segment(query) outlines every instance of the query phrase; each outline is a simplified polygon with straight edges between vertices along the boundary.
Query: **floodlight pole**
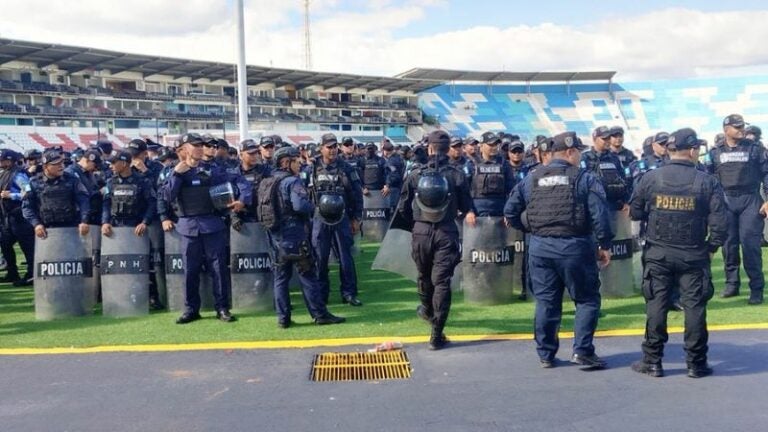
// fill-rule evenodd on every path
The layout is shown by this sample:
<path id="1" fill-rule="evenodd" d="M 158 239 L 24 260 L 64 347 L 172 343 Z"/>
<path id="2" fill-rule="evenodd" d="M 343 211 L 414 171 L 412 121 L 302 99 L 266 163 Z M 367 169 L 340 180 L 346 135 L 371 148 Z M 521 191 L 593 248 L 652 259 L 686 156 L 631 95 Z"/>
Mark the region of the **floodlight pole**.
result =
<path id="1" fill-rule="evenodd" d="M 237 0 L 236 5 L 236 16 L 238 31 L 237 35 L 238 51 L 237 79 L 238 81 L 238 105 L 240 141 L 244 140 L 249 138 L 248 133 L 248 97 L 245 52 L 244 12 L 244 7 L 243 0 Z"/>

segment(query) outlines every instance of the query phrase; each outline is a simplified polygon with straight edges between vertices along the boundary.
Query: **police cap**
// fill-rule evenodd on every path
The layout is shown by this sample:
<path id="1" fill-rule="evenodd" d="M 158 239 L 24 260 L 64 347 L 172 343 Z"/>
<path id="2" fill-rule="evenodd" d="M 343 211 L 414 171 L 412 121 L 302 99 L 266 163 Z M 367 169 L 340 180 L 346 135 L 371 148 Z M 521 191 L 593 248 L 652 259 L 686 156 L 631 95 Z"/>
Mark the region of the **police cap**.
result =
<path id="1" fill-rule="evenodd" d="M 276 151 L 273 158 L 278 165 L 283 158 L 297 158 L 301 156 L 297 148 L 289 146 L 285 146 L 287 147 L 282 147 Z"/>
<path id="2" fill-rule="evenodd" d="M 439 130 L 435 130 L 430 133 L 427 140 L 428 144 L 437 146 L 439 149 L 443 149 L 445 152 L 450 146 L 450 137 L 445 131 Z"/>
<path id="3" fill-rule="evenodd" d="M 63 153 L 57 150 L 50 150 L 44 152 L 42 156 L 41 160 L 43 164 L 57 164 L 63 162 L 64 158 Z"/>
<path id="4" fill-rule="evenodd" d="M 377 145 L 373 142 L 368 142 L 367 144 L 366 142 L 365 148 L 368 150 L 377 150 Z"/>
<path id="5" fill-rule="evenodd" d="M 554 136 L 545 143 L 541 143 L 541 150 L 547 152 L 552 152 L 563 151 L 572 148 L 579 150 L 586 148 L 578 137 L 575 132 L 569 131 L 568 132 L 564 132 Z"/>
<path id="6" fill-rule="evenodd" d="M 457 136 L 451 136 L 450 139 L 450 147 L 459 147 L 463 145 L 463 142 L 461 138 Z"/>
<path id="7" fill-rule="evenodd" d="M 169 159 L 177 159 L 178 157 L 175 152 L 175 150 L 169 147 L 162 146 L 158 151 L 158 158 L 157 156 L 158 161 L 162 162 Z"/>
<path id="8" fill-rule="evenodd" d="M 133 139 L 128 143 L 127 149 L 131 154 L 132 156 L 136 156 L 143 152 L 147 150 L 147 145 L 145 141 L 141 139 Z"/>
<path id="9" fill-rule="evenodd" d="M 245 139 L 247 140 L 243 140 L 240 144 L 241 151 L 248 153 L 255 153 L 259 151 L 260 147 L 260 146 L 257 142 L 252 139 Z"/>
<path id="10" fill-rule="evenodd" d="M 24 155 L 24 159 L 31 160 L 36 160 L 42 157 L 42 153 L 38 150 L 36 149 L 31 149 L 26 151 Z"/>
<path id="11" fill-rule="evenodd" d="M 103 153 L 111 153 L 113 150 L 113 143 L 107 140 L 98 140 L 96 144 L 96 145 L 102 152 Z"/>
<path id="12" fill-rule="evenodd" d="M 740 128 L 746 126 L 743 117 L 739 114 L 732 114 L 728 116 L 723 120 L 723 126 L 731 126 L 736 128 Z"/>
<path id="13" fill-rule="evenodd" d="M 342 140 L 342 145 L 345 146 L 350 146 L 354 145 L 354 142 L 352 138 L 350 137 L 343 137 Z"/>
<path id="14" fill-rule="evenodd" d="M 15 161 L 18 159 L 18 153 L 12 150 L 8 149 L 0 149 L 0 160 L 4 160 Z"/>
<path id="15" fill-rule="evenodd" d="M 321 145 L 323 146 L 327 146 L 335 144 L 339 144 L 336 136 L 332 133 L 327 133 L 321 136 Z"/>
<path id="16" fill-rule="evenodd" d="M 264 148 L 271 147 L 269 146 L 274 147 L 275 145 L 275 141 L 272 136 L 262 136 L 259 143 L 261 148 L 262 147 L 266 147 Z"/>
<path id="17" fill-rule="evenodd" d="M 604 138 L 602 139 L 609 138 L 611 135 L 611 128 L 606 127 L 608 126 L 601 125 L 594 129 L 592 135 L 593 138 Z"/>
<path id="18" fill-rule="evenodd" d="M 471 146 L 473 146 L 479 144 L 479 141 L 475 138 L 471 136 L 467 136 L 464 141 L 464 145 Z"/>
<path id="19" fill-rule="evenodd" d="M 667 142 L 669 138 L 669 133 L 662 131 L 663 132 L 658 132 L 653 138 L 653 142 L 654 142 L 661 145 L 665 145 Z"/>
<path id="20" fill-rule="evenodd" d="M 667 149 L 673 151 L 685 150 L 699 147 L 699 141 L 696 132 L 690 128 L 684 128 L 676 131 L 669 135 L 666 145 Z"/>
<path id="21" fill-rule="evenodd" d="M 754 136 L 754 139 L 759 140 L 761 137 L 762 132 L 760 128 L 758 126 L 754 125 L 750 125 L 745 128 L 745 134 L 750 134 Z"/>
<path id="22" fill-rule="evenodd" d="M 513 140 L 513 141 L 509 143 L 508 151 L 513 151 L 516 149 L 524 150 L 524 146 L 523 142 L 518 139 L 519 140 Z"/>
<path id="23" fill-rule="evenodd" d="M 147 150 L 155 152 L 159 151 L 162 147 L 162 145 L 148 138 L 145 139 Z"/>
<path id="24" fill-rule="evenodd" d="M 217 139 L 210 134 L 206 133 L 201 136 L 202 139 L 204 143 L 208 146 L 214 146 L 218 145 L 217 143 Z"/>
<path id="25" fill-rule="evenodd" d="M 485 132 L 482 136 L 482 142 L 483 144 L 492 145 L 498 145 L 501 141 L 500 137 L 496 134 L 493 132 Z"/>
<path id="26" fill-rule="evenodd" d="M 216 140 L 217 146 L 220 148 L 224 148 L 228 149 L 230 148 L 229 144 L 225 139 L 221 138 L 217 139 Z"/>
<path id="27" fill-rule="evenodd" d="M 131 153 L 127 151 L 120 151 L 118 152 L 117 152 L 109 159 L 111 163 L 114 163 L 122 161 L 123 162 L 131 163 L 133 157 Z"/>
<path id="28" fill-rule="evenodd" d="M 610 135 L 612 136 L 616 136 L 620 135 L 623 136 L 624 134 L 624 129 L 620 126 L 614 126 L 610 128 Z"/>
<path id="29" fill-rule="evenodd" d="M 200 135 L 196 133 L 188 133 L 180 136 L 176 143 L 178 148 L 179 147 L 185 144 L 196 145 L 200 145 L 204 144 L 204 141 Z"/>
<path id="30" fill-rule="evenodd" d="M 92 148 L 83 152 L 82 157 L 89 161 L 91 161 L 97 164 L 101 164 L 101 153 L 96 149 Z"/>

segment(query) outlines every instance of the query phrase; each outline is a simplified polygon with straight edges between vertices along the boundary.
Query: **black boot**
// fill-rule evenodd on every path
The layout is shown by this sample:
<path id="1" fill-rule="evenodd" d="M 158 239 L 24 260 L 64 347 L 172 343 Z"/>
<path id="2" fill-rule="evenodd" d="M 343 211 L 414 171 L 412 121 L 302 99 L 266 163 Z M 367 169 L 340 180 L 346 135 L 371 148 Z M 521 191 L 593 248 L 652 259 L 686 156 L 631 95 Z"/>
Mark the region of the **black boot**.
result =
<path id="1" fill-rule="evenodd" d="M 439 350 L 446 347 L 449 342 L 448 338 L 445 336 L 442 330 L 436 326 L 433 327 L 429 343 L 429 350 Z"/>

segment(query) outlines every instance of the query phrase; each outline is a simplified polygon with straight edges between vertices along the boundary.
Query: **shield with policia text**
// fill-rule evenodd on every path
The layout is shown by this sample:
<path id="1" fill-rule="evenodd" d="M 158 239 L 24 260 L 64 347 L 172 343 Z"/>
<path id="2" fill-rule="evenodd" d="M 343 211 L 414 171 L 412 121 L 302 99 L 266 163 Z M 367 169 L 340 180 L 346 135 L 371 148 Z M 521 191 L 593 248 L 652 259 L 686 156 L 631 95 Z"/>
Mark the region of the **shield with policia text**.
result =
<path id="1" fill-rule="evenodd" d="M 89 237 L 80 237 L 77 227 L 65 227 L 63 228 L 47 228 L 47 235 L 45 239 L 35 237 L 35 257 L 34 280 L 35 314 L 37 320 L 48 320 L 67 317 L 84 315 L 90 313 L 93 300 L 87 299 L 86 279 L 92 275 L 93 267 Z"/>
<path id="2" fill-rule="evenodd" d="M 613 215 L 615 223 L 615 236 L 612 242 L 611 253 L 611 263 L 600 271 L 601 288 L 600 289 L 601 294 L 607 297 L 627 297 L 634 294 L 635 279 L 633 275 L 633 243 L 631 222 L 627 212 L 621 211 L 615 211 Z"/>
<path id="3" fill-rule="evenodd" d="M 382 196 L 381 190 L 370 190 L 368 194 L 363 196 L 363 214 L 362 229 L 365 239 L 369 241 L 381 242 L 386 234 L 389 223 L 389 198 Z"/>
<path id="4" fill-rule="evenodd" d="M 164 241 L 164 254 L 165 276 L 168 302 L 167 300 L 167 306 L 170 311 L 183 311 L 185 298 L 184 264 L 182 256 L 181 243 L 181 235 L 175 229 L 169 232 L 165 232 Z M 213 309 L 214 303 L 212 285 L 212 279 L 209 273 L 204 269 L 200 274 L 200 282 L 199 287 L 202 309 Z"/>
<path id="5" fill-rule="evenodd" d="M 153 223 L 148 226 L 148 232 L 150 243 L 150 258 L 151 264 L 150 273 L 154 275 L 160 300 L 162 304 L 167 305 L 167 292 L 165 280 L 164 255 L 164 233 L 161 224 L 157 223 Z"/>
<path id="6" fill-rule="evenodd" d="M 230 235 L 230 269 L 232 293 L 232 309 L 265 311 L 273 309 L 273 278 L 271 254 L 267 235 L 262 225 L 253 222 L 243 223 L 239 232 L 231 228 Z"/>
<path id="7" fill-rule="evenodd" d="M 514 265 L 515 255 L 515 245 L 511 230 L 504 225 L 503 217 L 476 217 L 476 227 L 469 226 L 465 221 L 463 229 L 462 268 L 463 275 L 462 286 L 465 301 L 469 303 L 486 304 L 502 304 L 511 302 L 513 295 L 513 281 L 515 277 Z M 517 279 L 521 278 L 518 273 Z"/>
<path id="8" fill-rule="evenodd" d="M 101 225 L 90 225 L 88 235 L 84 238 L 87 243 L 86 248 L 90 251 L 90 255 L 92 264 L 92 271 L 90 277 L 86 277 L 84 286 L 88 310 L 92 310 L 100 297 L 101 289 L 101 280 L 99 272 L 100 251 L 101 239 Z"/>
<path id="9" fill-rule="evenodd" d="M 146 232 L 141 236 L 136 235 L 132 226 L 125 227 L 113 227 L 111 236 L 102 236 L 100 267 L 102 291 L 103 312 L 104 316 L 119 317 L 147 315 L 149 311 L 149 272 L 151 267 L 149 238 Z"/>

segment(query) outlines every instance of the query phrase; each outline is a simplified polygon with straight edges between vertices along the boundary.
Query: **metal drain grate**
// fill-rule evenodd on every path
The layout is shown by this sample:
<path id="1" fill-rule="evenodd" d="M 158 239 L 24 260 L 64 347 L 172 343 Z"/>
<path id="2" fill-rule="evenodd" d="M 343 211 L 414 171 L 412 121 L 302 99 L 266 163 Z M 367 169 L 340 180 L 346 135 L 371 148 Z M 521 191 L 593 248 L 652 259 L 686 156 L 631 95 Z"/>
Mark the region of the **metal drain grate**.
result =
<path id="1" fill-rule="evenodd" d="M 394 351 L 376 352 L 326 353 L 315 355 L 312 364 L 311 380 L 319 382 L 336 381 L 380 380 L 393 379 L 406 379 L 411 377 L 411 371 L 410 362 L 405 351 L 401 350 Z"/>

